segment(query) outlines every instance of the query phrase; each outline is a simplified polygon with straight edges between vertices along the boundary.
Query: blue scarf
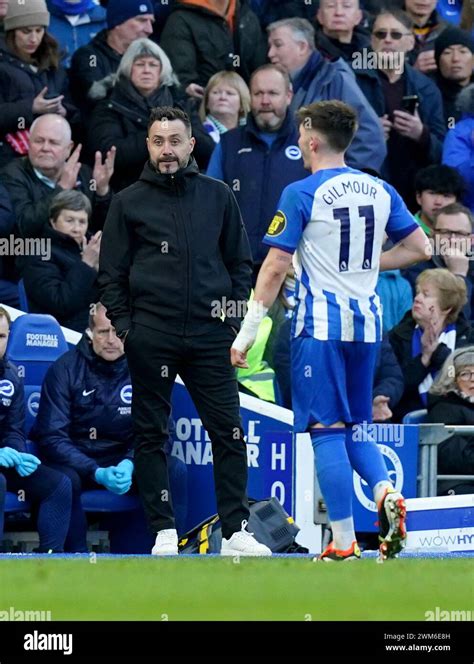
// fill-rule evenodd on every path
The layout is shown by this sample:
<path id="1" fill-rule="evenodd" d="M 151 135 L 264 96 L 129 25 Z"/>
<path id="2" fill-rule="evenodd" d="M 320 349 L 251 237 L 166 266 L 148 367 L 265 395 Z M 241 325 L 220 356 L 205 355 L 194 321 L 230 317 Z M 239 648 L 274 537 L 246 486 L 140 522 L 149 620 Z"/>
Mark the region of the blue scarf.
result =
<path id="1" fill-rule="evenodd" d="M 68 15 L 81 15 L 93 9 L 97 6 L 94 0 L 80 0 L 80 2 L 74 3 L 69 3 L 64 0 L 50 0 L 50 4 L 61 11 L 61 13 Z"/>
<path id="2" fill-rule="evenodd" d="M 439 338 L 439 343 L 443 343 L 449 348 L 451 352 L 455 349 L 456 339 L 456 327 L 454 323 L 450 323 L 444 328 Z M 431 370 L 419 385 L 418 390 L 421 399 L 424 405 L 427 406 L 427 402 L 428 392 L 438 372 L 439 371 Z M 422 339 L 423 331 L 417 324 L 412 337 L 412 358 L 416 357 L 422 354 L 421 337 Z"/>

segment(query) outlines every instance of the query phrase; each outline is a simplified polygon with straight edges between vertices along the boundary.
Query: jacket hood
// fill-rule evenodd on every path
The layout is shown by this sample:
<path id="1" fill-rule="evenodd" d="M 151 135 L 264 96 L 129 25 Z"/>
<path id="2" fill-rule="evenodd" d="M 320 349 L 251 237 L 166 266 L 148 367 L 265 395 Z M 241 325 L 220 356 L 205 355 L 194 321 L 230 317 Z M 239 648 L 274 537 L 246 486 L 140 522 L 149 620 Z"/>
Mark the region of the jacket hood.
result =
<path id="1" fill-rule="evenodd" d="M 191 8 L 195 8 L 204 10 L 215 15 L 223 17 L 229 25 L 232 30 L 234 29 L 234 25 L 237 1 L 238 0 L 229 0 L 229 4 L 226 11 L 219 12 L 219 10 L 212 4 L 212 0 L 181 0 L 180 4 L 176 7 L 179 9 L 181 5 Z"/>
<path id="2" fill-rule="evenodd" d="M 187 180 L 199 174 L 200 172 L 194 157 L 191 155 L 190 161 L 186 167 L 179 169 L 175 174 L 163 174 L 157 171 L 150 161 L 147 161 L 140 177 L 140 180 L 165 189 L 176 189 L 174 188 L 182 189 L 186 188 L 186 184 Z"/>
<path id="3" fill-rule="evenodd" d="M 87 94 L 88 98 L 97 101 L 101 100 L 107 97 L 115 85 L 118 78 L 116 72 L 110 74 L 102 79 L 94 82 L 89 90 Z"/>
<path id="4" fill-rule="evenodd" d="M 84 333 L 76 347 L 77 351 L 88 363 L 92 370 L 103 375 L 114 376 L 124 375 L 128 374 L 128 366 L 125 354 L 113 361 L 107 361 L 100 357 L 94 352 L 91 340 L 86 332 Z"/>

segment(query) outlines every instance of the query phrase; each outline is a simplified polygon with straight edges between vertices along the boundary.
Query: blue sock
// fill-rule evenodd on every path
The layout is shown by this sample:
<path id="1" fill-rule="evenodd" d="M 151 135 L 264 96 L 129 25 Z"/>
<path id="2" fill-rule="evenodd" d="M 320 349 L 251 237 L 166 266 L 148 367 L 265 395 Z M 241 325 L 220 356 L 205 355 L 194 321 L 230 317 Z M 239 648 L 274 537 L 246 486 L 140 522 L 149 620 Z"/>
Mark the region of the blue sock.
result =
<path id="1" fill-rule="evenodd" d="M 352 517 L 352 494 L 353 478 L 352 470 L 347 453 L 345 442 L 345 432 L 334 428 L 334 433 L 330 433 L 326 430 L 312 429 L 310 433 L 315 456 L 316 471 L 321 491 L 323 495 L 331 522 Z"/>
<path id="2" fill-rule="evenodd" d="M 362 424 L 357 429 L 350 427 L 346 429 L 346 437 L 345 442 L 348 456 L 352 467 L 368 484 L 372 490 L 380 482 L 384 481 L 390 482 L 386 465 L 381 451 L 379 447 L 365 429 Z"/>
<path id="3" fill-rule="evenodd" d="M 69 526 L 71 511 L 71 484 L 69 478 L 63 477 L 53 492 L 41 502 L 38 515 L 37 526 L 40 539 L 40 552 L 47 552 L 51 550 L 54 552 L 62 552 L 64 549 L 64 544 Z"/>

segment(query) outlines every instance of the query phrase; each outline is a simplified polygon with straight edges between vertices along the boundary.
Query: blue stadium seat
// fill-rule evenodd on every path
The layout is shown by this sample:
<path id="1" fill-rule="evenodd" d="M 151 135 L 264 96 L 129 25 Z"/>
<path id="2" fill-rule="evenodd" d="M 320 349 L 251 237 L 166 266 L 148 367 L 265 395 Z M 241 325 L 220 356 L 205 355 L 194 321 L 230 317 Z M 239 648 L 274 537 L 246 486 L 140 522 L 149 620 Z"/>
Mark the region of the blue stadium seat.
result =
<path id="1" fill-rule="evenodd" d="M 28 512 L 31 510 L 31 504 L 27 501 L 20 501 L 16 493 L 12 493 L 7 491 L 5 497 L 5 504 L 4 509 L 5 513 Z"/>
<path id="2" fill-rule="evenodd" d="M 8 358 L 18 367 L 20 375 L 24 378 L 26 409 L 25 433 L 29 432 L 37 414 L 42 382 L 49 367 L 60 356 L 69 349 L 60 326 L 53 316 L 40 314 L 26 314 L 17 318 L 12 324 L 6 353 Z"/>
<path id="3" fill-rule="evenodd" d="M 403 418 L 402 423 L 405 424 L 421 424 L 426 423 L 427 409 L 420 409 L 418 410 L 412 411 L 406 414 Z"/>
<path id="4" fill-rule="evenodd" d="M 68 350 L 68 345 L 58 322 L 51 315 L 31 314 L 27 314 L 18 317 L 12 324 L 6 354 L 9 359 L 18 367 L 20 375 L 24 378 L 26 414 L 25 421 L 25 435 L 31 429 L 38 410 L 42 382 L 49 367 L 58 357 Z M 25 501 L 19 501 L 17 495 L 7 491 L 5 503 L 5 513 L 30 511 L 31 505 Z M 30 442 L 28 444 L 30 453 L 37 453 Z"/>
<path id="5" fill-rule="evenodd" d="M 140 501 L 138 495 L 117 495 L 105 490 L 92 490 L 84 491 L 81 496 L 81 500 L 84 511 L 89 512 L 122 512 L 135 510 L 140 507 Z"/>

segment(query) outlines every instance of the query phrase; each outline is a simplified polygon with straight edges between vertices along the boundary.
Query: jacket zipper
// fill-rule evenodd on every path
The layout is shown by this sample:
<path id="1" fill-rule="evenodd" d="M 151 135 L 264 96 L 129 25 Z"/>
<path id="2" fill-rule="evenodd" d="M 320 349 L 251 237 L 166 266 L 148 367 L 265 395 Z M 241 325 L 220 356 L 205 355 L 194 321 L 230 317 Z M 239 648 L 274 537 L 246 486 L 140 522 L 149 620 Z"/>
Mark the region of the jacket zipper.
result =
<path id="1" fill-rule="evenodd" d="M 190 261 L 189 240 L 185 221 L 183 215 L 181 214 L 181 210 L 176 179 L 174 175 L 171 175 L 171 179 L 173 183 L 174 191 L 177 201 L 177 212 L 179 219 L 182 224 L 186 247 L 186 277 L 187 281 L 186 286 L 186 305 L 183 330 L 183 335 L 186 336 L 189 319 L 190 309 Z"/>

